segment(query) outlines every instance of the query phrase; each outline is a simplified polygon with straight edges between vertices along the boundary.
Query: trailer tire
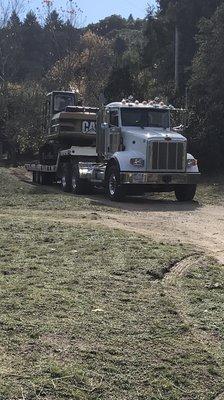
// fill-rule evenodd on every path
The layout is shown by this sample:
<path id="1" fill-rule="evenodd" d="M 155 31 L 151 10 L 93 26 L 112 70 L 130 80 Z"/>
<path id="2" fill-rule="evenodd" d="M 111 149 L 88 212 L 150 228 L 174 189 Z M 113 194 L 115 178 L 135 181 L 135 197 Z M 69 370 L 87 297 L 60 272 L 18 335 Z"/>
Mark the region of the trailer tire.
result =
<path id="1" fill-rule="evenodd" d="M 38 172 L 38 177 L 37 179 L 39 184 L 44 185 L 51 185 L 52 183 L 52 177 L 48 174 L 50 173 L 42 172 Z"/>
<path id="2" fill-rule="evenodd" d="M 33 171 L 32 176 L 32 182 L 34 183 L 38 183 L 38 173 L 35 171 Z"/>
<path id="3" fill-rule="evenodd" d="M 115 166 L 110 166 L 106 174 L 106 179 L 105 183 L 106 189 L 106 194 L 109 199 L 113 201 L 121 201 L 124 199 L 125 195 L 125 190 L 124 186 L 120 182 L 120 174 L 118 168 Z"/>
<path id="4" fill-rule="evenodd" d="M 65 192 L 71 192 L 72 186 L 71 184 L 72 180 L 72 174 L 71 167 L 70 163 L 65 163 L 62 169 L 61 180 L 62 191 L 63 190 Z"/>
<path id="5" fill-rule="evenodd" d="M 72 189 L 71 189 L 73 194 L 78 195 L 85 194 L 89 194 L 91 191 L 91 185 L 88 181 L 80 179 L 80 177 L 78 165 L 74 165 L 72 170 L 71 185 Z"/>
<path id="6" fill-rule="evenodd" d="M 36 183 L 39 184 L 40 184 L 40 173 L 38 170 L 36 173 Z"/>
<path id="7" fill-rule="evenodd" d="M 175 190 L 176 199 L 180 202 L 188 202 L 193 200 L 196 193 L 197 185 L 193 185 L 188 184 L 190 185 L 178 185 Z"/>

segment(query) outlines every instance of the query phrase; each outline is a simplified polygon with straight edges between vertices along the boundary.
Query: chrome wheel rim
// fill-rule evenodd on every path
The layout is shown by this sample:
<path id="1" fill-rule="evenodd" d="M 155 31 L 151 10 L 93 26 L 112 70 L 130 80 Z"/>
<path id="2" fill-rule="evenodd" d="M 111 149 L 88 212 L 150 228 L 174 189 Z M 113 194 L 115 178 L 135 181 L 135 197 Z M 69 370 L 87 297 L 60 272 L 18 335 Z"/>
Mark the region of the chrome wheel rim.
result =
<path id="1" fill-rule="evenodd" d="M 109 192 L 111 196 L 114 196 L 115 195 L 117 186 L 117 182 L 115 174 L 114 173 L 110 175 L 109 180 Z"/>
<path id="2" fill-rule="evenodd" d="M 66 186 L 66 180 L 65 176 L 62 176 L 61 182 L 64 189 Z"/>
<path id="3" fill-rule="evenodd" d="M 72 179 L 72 189 L 75 190 L 76 190 L 77 186 L 77 181 L 75 176 L 73 176 Z"/>

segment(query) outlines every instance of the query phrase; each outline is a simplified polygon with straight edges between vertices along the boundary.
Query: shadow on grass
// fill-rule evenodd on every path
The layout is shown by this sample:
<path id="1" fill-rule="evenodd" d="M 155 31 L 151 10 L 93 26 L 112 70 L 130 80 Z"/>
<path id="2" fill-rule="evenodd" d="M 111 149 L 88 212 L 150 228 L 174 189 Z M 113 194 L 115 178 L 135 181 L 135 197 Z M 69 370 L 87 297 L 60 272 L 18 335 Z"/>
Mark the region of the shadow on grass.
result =
<path id="1" fill-rule="evenodd" d="M 31 191 L 28 193 L 32 195 L 33 194 L 63 194 L 63 192 L 58 184 L 48 185 L 42 185 L 34 183 L 25 179 L 21 179 L 19 180 L 27 185 L 28 185 L 31 190 Z"/>
<path id="2" fill-rule="evenodd" d="M 91 200 L 90 205 L 99 205 L 112 208 L 113 209 L 119 209 L 125 211 L 158 212 L 165 212 L 169 211 L 173 212 L 186 211 L 195 211 L 202 206 L 196 201 L 189 202 L 185 202 L 181 203 L 175 200 L 169 199 L 161 199 L 157 197 L 153 198 L 148 196 L 143 197 L 128 197 L 122 202 L 116 202 L 116 203 L 106 199 L 99 195 L 87 197 Z"/>
<path id="3" fill-rule="evenodd" d="M 195 211 L 202 206 L 198 201 L 186 202 L 179 203 L 174 197 L 172 200 L 170 193 L 167 193 L 168 200 L 166 197 L 165 199 L 166 194 L 161 194 L 140 196 L 128 196 L 121 202 L 113 202 L 106 198 L 105 197 L 103 190 L 96 190 L 93 194 L 89 195 L 83 195 L 75 196 L 76 198 L 85 199 L 90 201 L 90 205 L 95 206 L 100 206 L 117 210 L 127 211 L 152 212 L 165 212 L 169 211 L 173 212 L 186 211 Z M 51 186 L 42 186 L 34 183 L 25 179 L 19 179 L 23 182 L 28 185 L 31 189 L 28 195 L 39 195 L 43 194 L 45 195 L 60 194 L 66 196 L 74 196 L 70 193 L 64 193 L 61 189 L 59 184 L 55 184 Z"/>

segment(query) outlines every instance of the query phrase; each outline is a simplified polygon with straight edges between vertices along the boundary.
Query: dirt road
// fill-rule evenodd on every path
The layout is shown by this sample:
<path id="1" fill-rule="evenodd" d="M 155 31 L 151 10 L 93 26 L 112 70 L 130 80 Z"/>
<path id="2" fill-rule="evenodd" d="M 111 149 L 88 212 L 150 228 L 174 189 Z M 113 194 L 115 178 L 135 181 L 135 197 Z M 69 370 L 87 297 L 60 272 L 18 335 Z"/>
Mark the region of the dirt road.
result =
<path id="1" fill-rule="evenodd" d="M 190 204 L 181 204 L 174 201 L 160 201 L 140 200 L 136 203 L 121 204 L 119 205 L 126 213 L 120 213 L 115 216 L 114 214 L 103 216 L 103 222 L 109 225 L 117 226 L 130 231 L 135 231 L 160 240 L 165 241 L 189 243 L 203 249 L 209 254 L 216 257 L 218 261 L 224 264 L 224 206 L 200 206 L 196 203 Z"/>
<path id="2" fill-rule="evenodd" d="M 135 199 L 135 202 L 121 204 L 117 204 L 118 207 L 125 211 L 124 213 L 110 214 L 99 213 L 100 219 L 102 223 L 110 227 L 118 227 L 130 231 L 134 231 L 165 242 L 171 242 L 175 243 L 179 242 L 193 244 L 197 248 L 202 248 L 208 255 L 212 255 L 220 262 L 224 264 L 224 206 L 201 206 L 197 203 L 178 203 L 175 201 L 165 201 L 142 199 Z M 109 205 L 109 202 L 106 201 L 102 203 Z"/>
<path id="3" fill-rule="evenodd" d="M 203 205 L 203 197 L 200 205 L 198 202 L 186 203 L 179 203 L 174 200 L 161 200 L 157 197 L 151 196 L 145 197 L 129 198 L 123 203 L 115 203 L 105 199 L 103 195 L 91 195 L 90 200 L 92 204 L 100 205 L 100 210 L 95 213 L 89 212 L 75 211 L 69 214 L 69 217 L 62 214 L 58 214 L 56 219 L 62 220 L 68 223 L 83 223 L 83 215 L 86 223 L 103 225 L 109 228 L 118 228 L 133 232 L 146 235 L 155 240 L 175 243 L 179 242 L 194 245 L 196 249 L 202 249 L 205 253 L 214 257 L 224 265 L 224 202 L 219 205 Z M 24 169 L 13 170 L 13 174 L 18 178 L 31 182 L 31 176 Z M 105 207 L 111 209 L 111 212 L 105 212 Z M 49 191 L 54 190 L 49 186 Z"/>

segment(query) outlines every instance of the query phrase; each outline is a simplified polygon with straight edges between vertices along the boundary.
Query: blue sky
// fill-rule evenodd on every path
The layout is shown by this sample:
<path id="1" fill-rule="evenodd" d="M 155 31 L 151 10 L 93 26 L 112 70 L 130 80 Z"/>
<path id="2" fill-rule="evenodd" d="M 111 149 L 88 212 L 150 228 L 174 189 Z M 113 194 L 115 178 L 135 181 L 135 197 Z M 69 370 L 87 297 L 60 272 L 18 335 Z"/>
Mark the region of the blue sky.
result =
<path id="1" fill-rule="evenodd" d="M 125 17 L 127 17 L 132 13 L 135 18 L 143 18 L 146 14 L 146 9 L 148 4 L 155 5 L 155 0 L 77 0 L 77 4 L 83 12 L 80 22 L 83 25 L 85 25 L 92 22 L 96 22 L 103 18 L 112 14 L 119 14 Z M 31 8 L 35 10 L 36 7 L 40 6 L 42 0 L 28 0 L 29 3 L 28 8 Z M 66 7 L 67 0 L 54 0 L 55 6 L 59 8 L 62 7 Z"/>

